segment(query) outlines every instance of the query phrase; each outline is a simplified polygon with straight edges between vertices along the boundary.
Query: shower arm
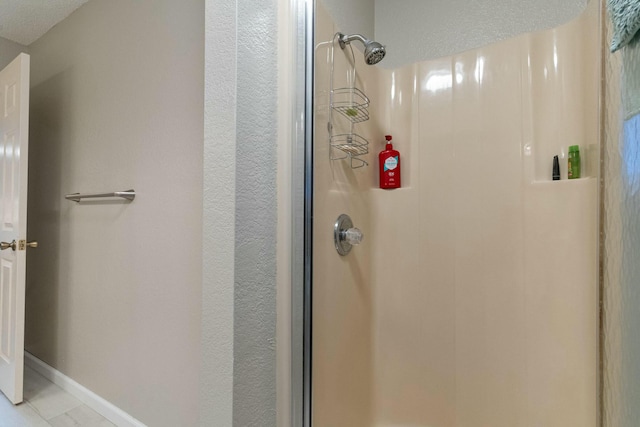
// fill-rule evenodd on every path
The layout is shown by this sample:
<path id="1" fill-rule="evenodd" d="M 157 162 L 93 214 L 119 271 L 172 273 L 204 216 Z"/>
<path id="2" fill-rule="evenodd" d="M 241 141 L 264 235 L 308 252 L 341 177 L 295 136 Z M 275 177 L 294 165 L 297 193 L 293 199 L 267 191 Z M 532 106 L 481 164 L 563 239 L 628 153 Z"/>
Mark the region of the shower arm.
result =
<path id="1" fill-rule="evenodd" d="M 368 40 L 362 36 L 358 34 L 351 35 L 347 36 L 341 33 L 339 33 L 339 43 L 341 48 L 343 49 L 347 46 L 346 45 L 351 43 L 352 41 L 357 40 L 361 42 L 365 47 Z"/>

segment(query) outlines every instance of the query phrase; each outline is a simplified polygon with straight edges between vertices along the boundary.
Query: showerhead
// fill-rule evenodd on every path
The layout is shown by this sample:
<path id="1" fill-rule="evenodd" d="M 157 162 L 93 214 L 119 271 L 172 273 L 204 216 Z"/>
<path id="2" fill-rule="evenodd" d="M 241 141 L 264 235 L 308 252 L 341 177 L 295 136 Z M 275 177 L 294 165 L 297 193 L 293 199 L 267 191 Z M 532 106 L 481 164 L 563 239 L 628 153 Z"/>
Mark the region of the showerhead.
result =
<path id="1" fill-rule="evenodd" d="M 365 50 L 364 54 L 365 60 L 369 65 L 373 65 L 379 63 L 384 58 L 386 54 L 386 50 L 384 46 L 379 43 L 371 40 L 368 44 L 365 44 Z"/>
<path id="2" fill-rule="evenodd" d="M 339 43 L 341 48 L 344 49 L 346 45 L 351 43 L 352 41 L 357 40 L 363 43 L 365 48 L 364 54 L 365 62 L 369 65 L 373 65 L 378 63 L 385 57 L 386 51 L 385 47 L 379 43 L 368 39 L 359 34 L 349 35 L 348 36 L 341 33 L 339 35 Z"/>

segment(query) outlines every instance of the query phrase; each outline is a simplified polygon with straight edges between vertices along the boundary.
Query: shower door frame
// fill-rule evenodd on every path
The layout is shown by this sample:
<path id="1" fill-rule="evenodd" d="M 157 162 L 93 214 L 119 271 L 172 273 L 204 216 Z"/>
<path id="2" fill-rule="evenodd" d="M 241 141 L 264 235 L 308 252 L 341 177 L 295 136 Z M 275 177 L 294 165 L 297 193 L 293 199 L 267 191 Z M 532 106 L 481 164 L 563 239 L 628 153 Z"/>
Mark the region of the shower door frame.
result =
<path id="1" fill-rule="evenodd" d="M 314 159 L 314 97 L 315 49 L 315 10 L 316 4 L 315 0 L 304 0 L 305 4 L 305 35 L 304 39 L 305 53 L 305 113 L 304 176 L 304 290 L 304 296 L 303 381 L 303 427 L 312 427 L 312 298 L 313 213 L 313 205 L 314 175 L 313 171 Z"/>
<path id="2" fill-rule="evenodd" d="M 292 427 L 312 427 L 312 266 L 313 222 L 313 178 L 314 86 L 315 0 L 290 0 L 294 32 L 291 42 L 294 60 L 292 66 L 293 86 L 292 103 L 292 150 L 291 154 L 292 168 L 292 190 L 291 293 L 291 401 L 290 414 Z"/>
<path id="3" fill-rule="evenodd" d="M 313 148 L 314 120 L 315 24 L 316 0 L 289 0 L 294 21 L 294 32 L 291 36 L 294 49 L 292 70 L 295 81 L 290 83 L 294 86 L 292 117 L 292 190 L 291 287 L 291 404 L 290 411 L 292 427 L 313 427 L 312 376 L 312 315 L 313 227 L 314 155 Z M 602 333 L 603 329 L 602 306 L 599 313 L 597 360 L 597 379 L 596 426 L 603 426 L 603 406 Z M 600 19 L 601 43 L 604 49 L 604 1 L 596 0 L 600 3 Z M 600 148 L 603 149 L 604 139 L 602 134 L 603 114 L 602 94 L 604 87 L 600 91 Z M 602 302 L 601 265 L 598 265 L 598 279 L 597 300 Z M 598 217 L 602 219 L 602 186 L 598 196 Z M 599 246 L 597 257 L 602 262 Z M 598 178 L 603 178 L 599 169 Z"/>

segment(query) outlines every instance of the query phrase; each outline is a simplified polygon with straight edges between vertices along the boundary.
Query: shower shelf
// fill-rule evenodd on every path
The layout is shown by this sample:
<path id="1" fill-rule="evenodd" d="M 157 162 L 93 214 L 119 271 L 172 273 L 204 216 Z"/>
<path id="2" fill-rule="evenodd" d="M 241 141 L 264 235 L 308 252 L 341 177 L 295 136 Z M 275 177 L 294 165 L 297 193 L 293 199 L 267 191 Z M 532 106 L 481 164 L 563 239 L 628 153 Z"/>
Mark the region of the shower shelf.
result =
<path id="1" fill-rule="evenodd" d="M 369 119 L 369 113 L 368 109 L 370 102 L 367 96 L 358 88 L 353 87 L 351 88 L 344 88 L 334 89 L 332 92 L 332 97 L 331 108 L 340 113 L 349 120 L 354 123 L 358 123 L 363 122 Z"/>
<path id="2" fill-rule="evenodd" d="M 334 72 L 335 62 L 335 47 L 341 34 L 336 33 L 332 42 L 330 63 L 331 69 L 329 87 L 329 118 L 328 123 L 330 150 L 330 160 L 348 160 L 350 168 L 357 169 L 369 165 L 362 157 L 370 152 L 368 148 L 369 141 L 355 132 L 355 125 L 370 119 L 369 110 L 370 101 L 363 91 L 356 87 L 357 76 L 355 56 L 351 45 L 340 45 L 341 50 L 346 50 L 348 66 L 347 73 L 347 87 L 335 88 Z M 335 119 L 339 116 L 347 119 L 347 123 L 339 123 Z M 348 129 L 345 129 L 344 124 L 348 124 Z M 340 130 L 334 133 L 337 127 Z"/>
<path id="3" fill-rule="evenodd" d="M 332 160 L 337 160 L 346 158 L 350 156 L 361 156 L 369 153 L 368 146 L 369 142 L 363 137 L 355 133 L 335 135 L 331 137 L 331 147 L 339 150 L 346 155 L 339 157 L 332 156 Z"/>
<path id="4" fill-rule="evenodd" d="M 360 157 L 369 153 L 368 146 L 369 142 L 363 137 L 354 133 L 347 134 L 332 135 L 330 139 L 331 153 L 330 160 L 336 160 L 349 159 L 351 169 L 357 169 L 368 165 L 368 163 Z"/>

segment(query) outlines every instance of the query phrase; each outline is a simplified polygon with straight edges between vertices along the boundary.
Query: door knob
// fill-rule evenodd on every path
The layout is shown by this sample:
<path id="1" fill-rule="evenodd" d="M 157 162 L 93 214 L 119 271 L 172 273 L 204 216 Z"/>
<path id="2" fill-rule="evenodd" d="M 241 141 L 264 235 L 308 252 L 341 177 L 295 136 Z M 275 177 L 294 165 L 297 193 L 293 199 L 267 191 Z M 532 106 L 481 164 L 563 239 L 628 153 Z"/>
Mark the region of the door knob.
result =
<path id="1" fill-rule="evenodd" d="M 14 252 L 16 249 L 16 241 L 14 240 L 10 243 L 4 242 L 0 242 L 0 250 L 5 250 L 11 248 Z"/>
<path id="2" fill-rule="evenodd" d="M 18 243 L 18 250 L 20 251 L 24 251 L 28 248 L 26 247 L 33 248 L 37 248 L 38 246 L 38 242 L 36 241 L 27 242 L 26 240 L 19 240 Z"/>
<path id="3" fill-rule="evenodd" d="M 27 247 L 32 248 L 38 248 L 38 242 L 36 241 L 26 242 L 25 240 L 21 240 L 17 243 L 14 239 L 11 243 L 4 242 L 0 242 L 0 250 L 3 250 L 11 248 L 14 251 L 16 251 L 16 248 L 21 251 L 24 251 Z"/>

